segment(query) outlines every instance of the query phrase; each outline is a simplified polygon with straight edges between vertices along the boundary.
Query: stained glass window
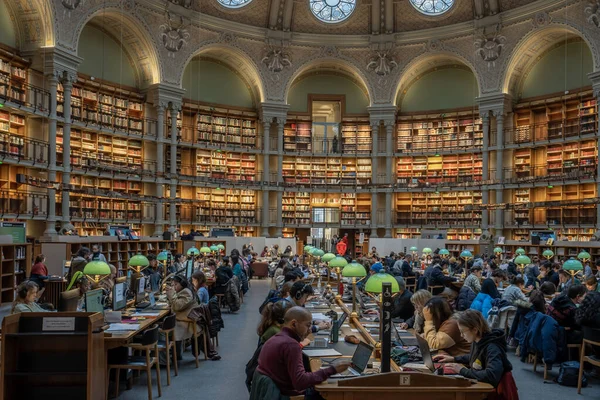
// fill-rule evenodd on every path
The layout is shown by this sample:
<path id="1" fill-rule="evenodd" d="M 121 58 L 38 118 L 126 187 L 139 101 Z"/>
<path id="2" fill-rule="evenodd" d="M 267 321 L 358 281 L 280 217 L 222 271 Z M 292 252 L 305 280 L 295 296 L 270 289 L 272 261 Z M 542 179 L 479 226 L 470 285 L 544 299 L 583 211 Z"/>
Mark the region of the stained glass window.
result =
<path id="1" fill-rule="evenodd" d="M 309 0 L 312 13 L 320 20 L 329 23 L 335 23 L 340 22 L 348 18 L 356 8 L 356 0 Z"/>
<path id="2" fill-rule="evenodd" d="M 224 6 L 228 8 L 239 8 L 244 6 L 250 3 L 253 0 L 218 0 L 219 3 Z"/>
<path id="3" fill-rule="evenodd" d="M 454 0 L 410 0 L 411 4 L 418 10 L 422 13 L 428 15 L 439 15 L 444 13 L 450 9 L 454 4 Z"/>

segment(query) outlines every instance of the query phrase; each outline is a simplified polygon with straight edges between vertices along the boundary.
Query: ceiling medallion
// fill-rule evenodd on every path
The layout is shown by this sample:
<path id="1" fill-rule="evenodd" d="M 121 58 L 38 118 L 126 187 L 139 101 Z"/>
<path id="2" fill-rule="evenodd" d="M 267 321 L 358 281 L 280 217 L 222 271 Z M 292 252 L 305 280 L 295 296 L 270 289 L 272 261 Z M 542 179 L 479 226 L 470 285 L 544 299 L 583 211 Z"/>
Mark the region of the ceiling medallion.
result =
<path id="1" fill-rule="evenodd" d="M 284 68 L 292 66 L 290 55 L 286 52 L 282 48 L 270 47 L 265 56 L 261 59 L 262 63 L 266 65 L 268 70 L 274 73 L 278 73 L 284 70 Z"/>
<path id="2" fill-rule="evenodd" d="M 474 42 L 476 48 L 476 52 L 483 60 L 487 62 L 489 68 L 495 67 L 496 60 L 500 57 L 502 49 L 507 38 L 499 34 L 500 28 L 498 24 L 493 35 L 485 35 L 484 31 L 481 32 L 481 37 Z"/>
<path id="3" fill-rule="evenodd" d="M 184 17 L 180 16 L 179 26 L 175 26 L 172 22 L 171 17 L 169 12 L 167 12 L 167 23 L 160 26 L 161 33 L 160 35 L 163 45 L 168 52 L 168 56 L 174 58 L 176 53 L 181 50 L 187 43 L 187 39 L 191 36 L 184 27 L 183 18 Z"/>
<path id="4" fill-rule="evenodd" d="M 369 60 L 367 64 L 366 69 L 374 72 L 380 76 L 385 76 L 389 75 L 394 68 L 398 66 L 398 65 L 393 58 L 388 52 L 383 52 L 379 51 L 374 54 Z"/>

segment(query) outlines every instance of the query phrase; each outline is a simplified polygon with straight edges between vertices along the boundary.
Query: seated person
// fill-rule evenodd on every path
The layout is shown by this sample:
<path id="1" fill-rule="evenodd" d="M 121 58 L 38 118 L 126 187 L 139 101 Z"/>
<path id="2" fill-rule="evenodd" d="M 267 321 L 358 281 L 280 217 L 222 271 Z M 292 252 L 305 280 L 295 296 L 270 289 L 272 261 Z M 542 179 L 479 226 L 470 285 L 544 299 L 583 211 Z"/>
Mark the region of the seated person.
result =
<path id="1" fill-rule="evenodd" d="M 534 289 L 536 290 L 531 291 L 529 295 L 529 302 L 534 310 L 541 313 L 546 314 L 547 308 L 547 306 L 544 294 L 540 290 Z"/>
<path id="2" fill-rule="evenodd" d="M 290 302 L 293 306 L 304 307 L 306 302 L 310 296 L 314 296 L 314 291 L 312 285 L 301 282 L 295 282 L 290 290 L 290 295 L 283 300 Z M 330 328 L 330 324 L 326 321 L 316 321 L 313 324 L 311 329 L 313 333 L 317 332 L 320 330 L 325 330 Z"/>
<path id="3" fill-rule="evenodd" d="M 592 276 L 586 279 L 585 282 L 586 287 L 589 292 L 600 292 L 600 286 L 596 277 L 592 275 Z"/>
<path id="4" fill-rule="evenodd" d="M 40 289 L 38 297 L 41 297 L 44 291 L 44 280 L 49 278 L 48 270 L 45 264 L 45 257 L 42 253 L 36 257 L 34 265 L 32 267 L 30 274 L 30 280 L 38 285 L 39 289 Z"/>
<path id="5" fill-rule="evenodd" d="M 578 308 L 575 313 L 575 322 L 577 326 L 588 326 L 596 329 L 600 329 L 600 293 L 593 291 L 588 292 Z"/>
<path id="6" fill-rule="evenodd" d="M 12 305 L 11 314 L 14 314 L 24 312 L 44 312 L 48 311 L 44 309 L 37 303 L 38 297 L 38 285 L 34 282 L 30 280 L 22 282 L 18 287 L 17 286 L 15 299 Z"/>
<path id="7" fill-rule="evenodd" d="M 187 317 L 191 309 L 199 305 L 187 280 L 179 275 L 175 275 L 172 280 L 172 286 L 167 286 L 166 291 L 167 300 L 172 310 L 176 315 L 176 320 L 175 335 L 177 359 L 181 361 L 183 352 L 183 341 L 191 338 L 193 334 L 193 321 Z"/>
<path id="8" fill-rule="evenodd" d="M 547 314 L 557 321 L 561 327 L 576 327 L 575 317 L 575 313 L 577 309 L 577 305 L 582 302 L 586 294 L 586 288 L 582 285 L 572 285 L 566 292 L 554 298 L 547 309 Z"/>
<path id="9" fill-rule="evenodd" d="M 507 301 L 511 303 L 511 304 L 519 300 L 527 302 L 528 300 L 522 290 L 524 289 L 525 283 L 523 278 L 519 276 L 511 276 L 511 283 L 504 291 L 502 295 L 502 299 Z"/>
<path id="10" fill-rule="evenodd" d="M 406 285 L 404 279 L 399 276 L 395 277 L 398 282 L 399 288 L 399 292 L 394 298 L 393 306 L 394 308 L 391 316 L 394 321 L 403 322 L 410 319 L 414 314 L 415 308 L 411 301 L 412 293 L 406 289 Z"/>
<path id="11" fill-rule="evenodd" d="M 311 313 L 302 307 L 292 307 L 285 314 L 283 327 L 279 333 L 271 337 L 263 346 L 258 359 L 258 366 L 252 382 L 251 400 L 261 400 L 265 398 L 265 393 L 270 383 L 269 379 L 276 385 L 280 392 L 280 396 L 295 396 L 303 394 L 306 390 L 326 380 L 332 375 L 345 371 L 350 365 L 350 359 L 337 359 L 329 366 L 314 372 L 307 372 L 303 364 L 302 349 L 298 344 L 307 337 L 311 330 Z"/>
<path id="12" fill-rule="evenodd" d="M 426 303 L 432 298 L 432 294 L 428 290 L 422 289 L 415 292 L 412 296 L 410 300 L 413 305 L 415 310 L 413 316 L 404 322 L 399 325 L 400 329 L 414 329 L 416 333 L 420 334 L 423 333 L 424 326 L 424 322 L 423 309 Z"/>
<path id="13" fill-rule="evenodd" d="M 196 271 L 192 276 L 192 284 L 197 294 L 199 304 L 208 304 L 210 299 L 209 293 L 206 287 L 206 279 L 205 274 L 201 271 Z"/>
<path id="14" fill-rule="evenodd" d="M 229 266 L 229 257 L 223 257 L 221 265 L 216 269 L 215 273 L 215 277 L 214 294 L 224 294 L 226 289 L 226 284 L 234 277 L 233 270 Z"/>
<path id="15" fill-rule="evenodd" d="M 423 314 L 425 322 L 423 336 L 427 341 L 430 348 L 444 351 L 453 356 L 463 355 L 469 353 L 470 346 L 461 335 L 459 330 L 457 321 L 452 318 L 452 309 L 446 300 L 441 297 L 432 297 L 426 304 L 423 310 Z"/>
<path id="16" fill-rule="evenodd" d="M 457 313 L 456 318 L 462 337 L 471 344 L 470 353 L 456 357 L 445 355 L 435 356 L 434 361 L 450 363 L 444 367 L 453 369 L 455 373 L 459 374 L 467 378 L 490 384 L 497 389 L 502 381 L 503 387 L 503 392 L 516 394 L 517 389 L 512 376 L 512 366 L 506 355 L 506 343 L 503 331 L 499 329 L 491 330 L 480 312 L 476 310 L 468 310 Z"/>
<path id="17" fill-rule="evenodd" d="M 481 289 L 481 293 L 487 294 L 493 299 L 497 299 L 501 297 L 501 296 L 497 289 L 497 285 L 504 280 L 505 276 L 505 272 L 499 269 L 493 270 L 491 278 L 487 278 L 482 282 Z"/>
<path id="18" fill-rule="evenodd" d="M 286 311 L 292 307 L 292 303 L 280 300 L 274 303 L 270 303 L 265 306 L 261 315 L 261 320 L 257 329 L 257 333 L 260 339 L 260 343 L 264 343 L 273 336 L 280 332 L 284 322 L 284 318 Z M 309 338 L 300 343 L 305 346 L 310 343 Z"/>
<path id="19" fill-rule="evenodd" d="M 559 282 L 559 277 L 552 267 L 552 264 L 549 262 L 543 262 L 540 267 L 540 276 L 539 274 L 540 283 L 542 284 L 546 282 L 552 282 L 558 288 Z"/>
<path id="20" fill-rule="evenodd" d="M 447 268 L 449 264 L 448 260 L 442 259 L 435 257 L 431 265 L 425 270 L 424 275 L 425 278 L 429 287 L 434 286 L 447 286 L 451 282 L 458 280 L 456 278 L 445 275 L 444 272 Z M 439 294 L 444 290 L 442 289 L 433 294 Z"/>
<path id="21" fill-rule="evenodd" d="M 568 272 L 562 269 L 561 268 L 558 272 L 559 278 L 559 284 L 557 288 L 558 292 L 563 292 L 573 285 L 581 285 L 581 283 L 577 278 L 573 278 L 571 274 Z"/>
<path id="22" fill-rule="evenodd" d="M 465 280 L 463 286 L 470 287 L 477 295 L 481 290 L 481 284 L 480 280 L 482 275 L 482 265 L 475 264 L 471 267 L 469 276 Z"/>
<path id="23" fill-rule="evenodd" d="M 143 270 L 142 272 L 146 277 L 148 283 L 149 281 L 150 288 L 153 293 L 160 290 L 160 282 L 162 278 L 161 272 L 159 267 L 157 257 L 153 254 L 148 255 L 149 267 Z"/>
<path id="24" fill-rule="evenodd" d="M 543 295 L 548 297 L 552 297 L 557 293 L 557 289 L 555 285 L 551 282 L 547 281 L 549 282 L 545 282 L 540 286 L 539 290 Z"/>
<path id="25" fill-rule="evenodd" d="M 285 283 L 282 287 L 280 291 L 274 290 L 269 291 L 268 297 L 259 308 L 259 314 L 263 312 L 265 306 L 270 303 L 274 303 L 280 300 L 285 299 L 290 295 L 291 289 L 295 282 L 290 281 Z"/>

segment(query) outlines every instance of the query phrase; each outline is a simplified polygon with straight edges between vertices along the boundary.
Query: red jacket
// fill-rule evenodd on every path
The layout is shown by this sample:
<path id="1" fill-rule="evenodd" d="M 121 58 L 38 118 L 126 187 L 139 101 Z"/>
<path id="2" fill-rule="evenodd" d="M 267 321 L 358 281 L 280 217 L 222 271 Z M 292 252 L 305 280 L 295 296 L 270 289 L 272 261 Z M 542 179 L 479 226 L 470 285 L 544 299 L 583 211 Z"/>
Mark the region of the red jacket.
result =
<path id="1" fill-rule="evenodd" d="M 31 272 L 31 274 L 34 274 L 44 276 L 48 276 L 48 271 L 46 266 L 42 263 L 37 263 L 33 265 Z"/>
<path id="2" fill-rule="evenodd" d="M 300 339 L 291 329 L 284 327 L 279 333 L 273 336 L 263 345 L 258 361 L 257 371 L 271 378 L 280 390 L 282 395 L 291 396 L 299 395 L 307 389 L 326 380 L 332 375 L 336 373 L 335 367 L 331 366 L 315 372 L 306 372 L 302 359 L 302 350 L 299 344 Z"/>

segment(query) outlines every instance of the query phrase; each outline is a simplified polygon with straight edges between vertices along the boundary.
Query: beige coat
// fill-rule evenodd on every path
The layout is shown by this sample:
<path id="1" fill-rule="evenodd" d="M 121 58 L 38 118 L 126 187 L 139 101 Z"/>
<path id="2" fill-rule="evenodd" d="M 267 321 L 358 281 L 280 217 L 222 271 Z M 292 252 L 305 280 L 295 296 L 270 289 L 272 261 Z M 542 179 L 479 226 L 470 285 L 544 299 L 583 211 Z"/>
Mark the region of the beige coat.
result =
<path id="1" fill-rule="evenodd" d="M 190 289 L 186 288 L 175 294 L 168 300 L 172 310 L 176 315 L 175 339 L 178 341 L 191 338 L 193 334 L 193 322 L 187 318 L 188 314 L 192 308 L 198 306 Z"/>

